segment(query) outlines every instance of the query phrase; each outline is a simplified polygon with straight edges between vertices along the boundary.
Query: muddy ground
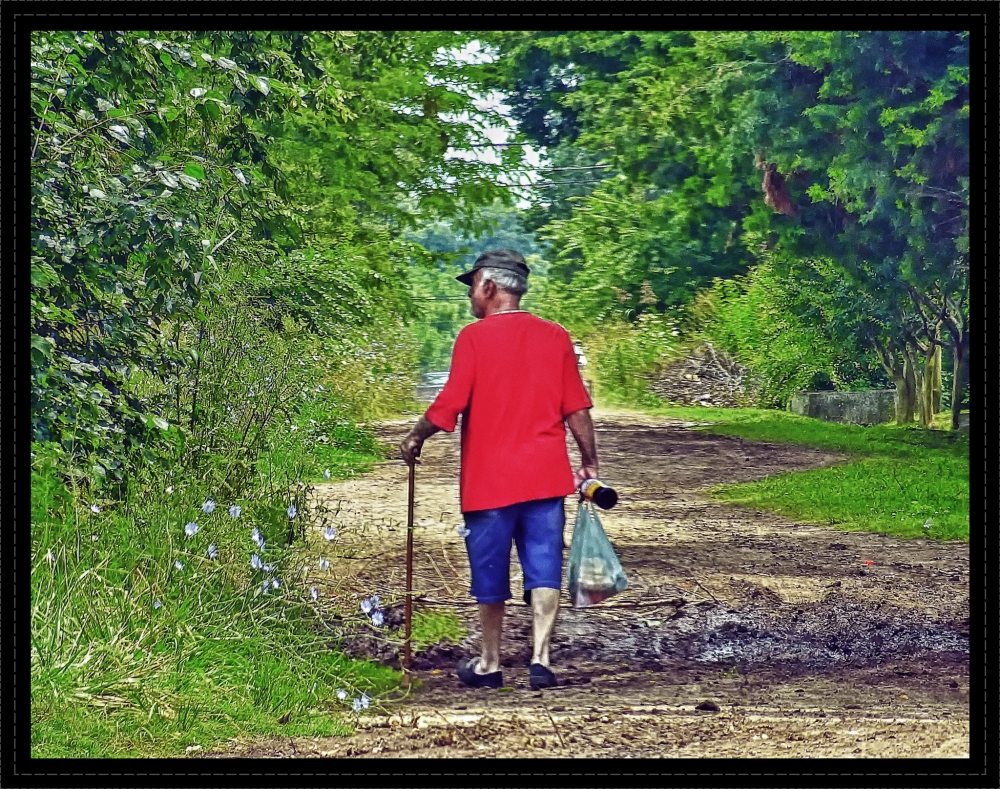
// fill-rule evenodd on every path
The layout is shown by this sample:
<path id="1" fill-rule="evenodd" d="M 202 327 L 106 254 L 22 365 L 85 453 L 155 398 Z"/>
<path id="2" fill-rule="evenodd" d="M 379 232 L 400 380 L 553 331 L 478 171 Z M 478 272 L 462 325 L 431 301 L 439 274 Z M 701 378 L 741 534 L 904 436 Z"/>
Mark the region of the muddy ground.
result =
<path id="1" fill-rule="evenodd" d="M 208 756 L 301 757 L 969 757 L 969 546 L 846 532 L 709 501 L 703 490 L 713 485 L 845 462 L 845 457 L 827 452 L 709 435 L 679 420 L 595 411 L 602 477 L 620 492 L 620 504 L 601 518 L 630 580 L 627 590 L 597 607 L 573 611 L 565 597 L 550 656 L 563 685 L 541 693 L 529 690 L 530 610 L 517 597 L 509 603 L 502 662 L 505 688 L 468 690 L 453 675 L 458 659 L 476 653 L 479 626 L 470 596 L 458 498 L 459 433 L 436 435 L 427 442 L 415 477 L 415 610 L 454 609 L 470 631 L 463 643 L 414 652 L 411 666 L 420 686 L 360 716 L 356 736 L 237 743 Z M 401 461 L 389 461 L 362 478 L 321 486 L 320 495 L 340 529 L 339 558 L 327 573 L 312 567 L 305 582 L 322 589 L 320 604 L 350 610 L 364 595 L 378 593 L 386 606 L 389 640 L 332 617 L 329 625 L 357 632 L 350 648 L 397 666 L 404 583 L 407 470 Z M 381 438 L 398 445 L 413 420 L 380 425 Z M 331 552 L 319 535 L 309 535 L 316 558 Z M 577 505 L 567 499 L 567 546 Z M 521 576 L 515 559 L 512 564 L 512 587 L 518 595 Z"/>

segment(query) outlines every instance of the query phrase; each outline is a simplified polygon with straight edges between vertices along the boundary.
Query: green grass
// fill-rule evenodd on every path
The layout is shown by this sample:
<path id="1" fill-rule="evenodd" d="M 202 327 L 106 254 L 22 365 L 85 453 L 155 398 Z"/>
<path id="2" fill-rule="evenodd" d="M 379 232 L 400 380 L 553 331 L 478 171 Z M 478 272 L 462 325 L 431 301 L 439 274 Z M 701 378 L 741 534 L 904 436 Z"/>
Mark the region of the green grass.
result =
<path id="1" fill-rule="evenodd" d="M 828 468 L 780 474 L 756 482 L 716 486 L 710 493 L 717 499 L 760 510 L 769 510 L 801 521 L 833 526 L 837 529 L 880 532 L 904 538 L 922 537 L 941 540 L 969 540 L 969 433 L 890 425 L 866 427 L 830 423 L 775 410 L 655 407 L 643 411 L 708 424 L 695 429 L 756 441 L 793 444 L 846 453 L 850 461 Z"/>
<path id="2" fill-rule="evenodd" d="M 263 453 L 258 462 L 258 468 L 262 474 L 269 474 L 271 469 L 294 469 L 297 478 L 310 483 L 326 481 L 325 472 L 329 470 L 331 479 L 347 479 L 370 471 L 375 463 L 385 459 L 388 449 L 380 444 L 373 434 L 353 423 L 344 413 L 344 409 L 334 402 L 317 400 L 306 403 L 288 424 L 274 432 L 267 452 Z"/>
<path id="3" fill-rule="evenodd" d="M 412 643 L 415 649 L 422 650 L 439 643 L 448 642 L 458 644 L 467 634 L 466 628 L 462 625 L 455 613 L 451 611 L 416 611 L 413 615 L 411 626 L 411 635 Z"/>
<path id="4" fill-rule="evenodd" d="M 346 734 L 352 732 L 351 700 L 366 692 L 374 702 L 399 685 L 400 673 L 367 661 L 352 660 L 329 648 L 331 636 L 317 616 L 309 592 L 296 582 L 300 568 L 296 550 L 283 548 L 288 526 L 288 496 L 259 491 L 234 502 L 219 499 L 213 512 L 203 512 L 202 504 L 215 494 L 195 480 L 175 479 L 172 485 L 150 473 L 134 480 L 125 500 L 102 500 L 99 492 L 68 491 L 57 472 L 63 459 L 51 450 L 36 445 L 32 465 L 31 679 L 32 757 L 122 757 L 184 755 L 190 745 L 208 749 L 230 739 L 269 736 Z M 250 557 L 256 551 L 274 568 L 268 574 L 250 567 Z M 262 551 L 249 538 L 254 526 L 263 534 L 268 546 Z M 279 578 L 279 587 L 263 592 L 263 578 Z M 194 536 L 185 536 L 184 524 L 194 521 L 200 526 Z M 242 507 L 237 517 L 230 516 L 230 504 Z M 216 546 L 217 558 L 209 558 L 208 545 Z"/>
<path id="5" fill-rule="evenodd" d="M 120 682 L 112 675 L 94 676 L 93 684 L 60 702 L 54 697 L 49 703 L 33 690 L 32 717 L 32 757 L 120 758 L 184 755 L 192 745 L 206 750 L 230 740 L 272 736 L 324 736 L 352 734 L 353 713 L 335 698 L 336 686 L 355 687 L 374 696 L 399 686 L 397 675 L 388 668 L 329 656 L 329 665 L 315 666 L 311 675 L 299 676 L 284 663 L 285 650 L 280 650 L 280 657 L 260 657 L 248 653 L 260 646 L 259 639 L 236 650 L 231 644 L 205 649 L 203 637 L 200 649 L 192 641 L 179 643 L 179 652 L 217 663 L 208 671 L 190 667 L 191 658 L 179 658 L 157 686 L 147 682 L 141 693 L 159 699 L 147 706 L 131 697 L 108 692 Z M 278 721 L 285 713 L 292 713 L 284 725 Z M 312 690 L 311 676 L 317 676 L 316 690 Z"/>

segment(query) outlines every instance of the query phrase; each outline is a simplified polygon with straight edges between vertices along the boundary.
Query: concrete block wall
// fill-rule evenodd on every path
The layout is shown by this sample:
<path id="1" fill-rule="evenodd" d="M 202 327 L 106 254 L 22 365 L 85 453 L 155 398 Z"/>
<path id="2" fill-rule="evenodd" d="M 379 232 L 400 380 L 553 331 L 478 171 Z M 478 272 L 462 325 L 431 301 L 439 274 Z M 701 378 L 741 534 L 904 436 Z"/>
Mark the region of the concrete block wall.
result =
<path id="1" fill-rule="evenodd" d="M 821 419 L 825 421 L 864 425 L 883 424 L 892 421 L 895 415 L 895 390 L 869 390 L 845 392 L 832 391 L 802 392 L 793 395 L 789 410 L 800 415 Z"/>

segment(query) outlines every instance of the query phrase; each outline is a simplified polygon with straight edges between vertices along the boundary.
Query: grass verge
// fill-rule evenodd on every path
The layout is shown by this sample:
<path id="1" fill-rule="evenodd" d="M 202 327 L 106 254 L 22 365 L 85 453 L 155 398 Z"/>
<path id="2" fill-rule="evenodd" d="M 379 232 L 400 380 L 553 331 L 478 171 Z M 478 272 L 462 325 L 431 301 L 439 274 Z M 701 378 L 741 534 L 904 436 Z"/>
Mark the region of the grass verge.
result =
<path id="1" fill-rule="evenodd" d="M 834 526 L 839 529 L 887 533 L 902 538 L 924 538 L 968 541 L 970 528 L 969 433 L 924 429 L 914 426 L 881 425 L 868 427 L 830 423 L 777 410 L 663 407 L 644 408 L 642 412 L 699 422 L 698 430 L 755 441 L 793 444 L 844 453 L 850 458 L 847 462 L 826 468 L 775 475 L 756 482 L 715 486 L 710 493 L 716 499 L 752 508 L 769 510 L 800 521 Z"/>
<path id="2" fill-rule="evenodd" d="M 313 736 L 351 733 L 354 719 L 353 701 L 372 703 L 398 686 L 401 674 L 381 665 L 348 658 L 330 648 L 331 635 L 315 613 L 315 602 L 299 582 L 297 551 L 285 547 L 289 526 L 309 517 L 303 502 L 305 490 L 289 495 L 287 485 L 264 488 L 233 501 L 218 499 L 197 480 L 164 480 L 148 474 L 135 480 L 123 500 L 101 500 L 98 493 L 69 489 L 58 471 L 63 460 L 53 448 L 35 445 L 32 458 L 31 685 L 31 750 L 33 758 L 181 756 L 196 748 L 208 749 L 228 740 L 270 736 Z"/>

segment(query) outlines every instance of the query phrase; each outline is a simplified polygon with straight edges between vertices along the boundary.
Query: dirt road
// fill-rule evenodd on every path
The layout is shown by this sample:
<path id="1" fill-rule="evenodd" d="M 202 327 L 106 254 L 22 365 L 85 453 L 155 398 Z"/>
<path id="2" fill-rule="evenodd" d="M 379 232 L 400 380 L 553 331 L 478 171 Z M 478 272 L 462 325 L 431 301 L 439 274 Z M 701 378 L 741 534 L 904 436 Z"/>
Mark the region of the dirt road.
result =
<path id="1" fill-rule="evenodd" d="M 527 687 L 531 611 L 517 598 L 509 604 L 502 663 L 507 687 L 497 690 L 463 688 L 453 674 L 458 659 L 476 652 L 479 629 L 471 600 L 458 501 L 458 434 L 437 434 L 426 443 L 417 476 L 415 546 L 416 610 L 440 607 L 456 611 L 470 631 L 465 642 L 414 653 L 413 667 L 422 684 L 403 700 L 361 716 L 357 736 L 244 743 L 226 753 L 235 756 L 524 757 L 967 757 L 969 753 L 969 546 L 838 531 L 709 501 L 702 491 L 713 485 L 840 463 L 844 457 L 810 449 L 751 442 L 699 432 L 688 422 L 623 413 L 595 412 L 602 476 L 620 492 L 620 504 L 601 518 L 630 579 L 629 589 L 597 608 L 572 610 L 565 594 L 551 657 L 563 685 L 540 694 Z M 346 555 L 330 573 L 312 576 L 327 596 L 350 608 L 363 595 L 378 592 L 387 606 L 387 623 L 402 630 L 407 469 L 400 460 L 382 464 L 363 478 L 321 486 L 321 496 L 336 512 Z M 396 646 L 360 637 L 352 649 L 392 662 Z M 411 422 L 383 424 L 382 438 L 398 444 Z M 567 545 L 577 504 L 567 499 Z M 521 577 L 515 560 L 511 580 L 516 595 Z"/>

